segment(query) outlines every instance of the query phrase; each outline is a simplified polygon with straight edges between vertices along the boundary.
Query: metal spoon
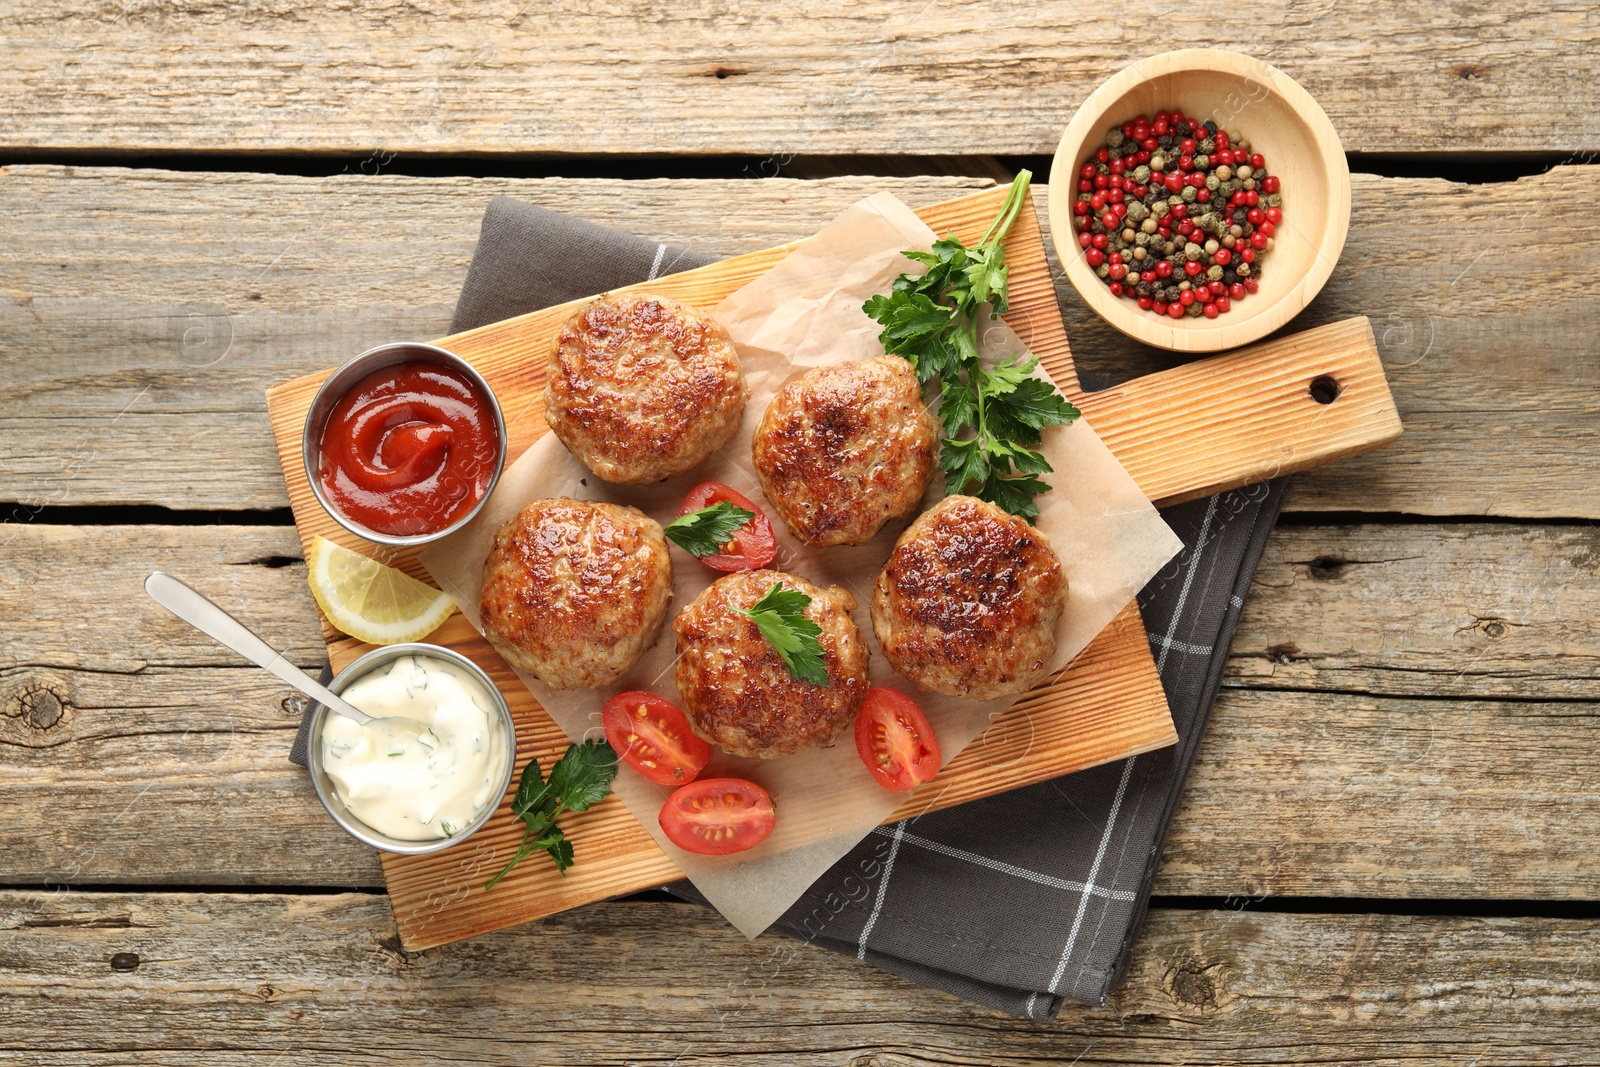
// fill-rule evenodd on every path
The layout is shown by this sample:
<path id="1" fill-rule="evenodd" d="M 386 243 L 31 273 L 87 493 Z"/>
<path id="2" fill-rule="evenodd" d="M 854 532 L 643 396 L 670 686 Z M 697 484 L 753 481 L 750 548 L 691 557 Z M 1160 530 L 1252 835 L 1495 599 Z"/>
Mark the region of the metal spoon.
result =
<path id="1" fill-rule="evenodd" d="M 270 645 L 223 609 L 181 581 L 163 572 L 152 572 L 144 583 L 145 590 L 153 599 L 178 617 L 330 709 L 362 724 L 376 720 L 320 684 L 287 660 Z"/>

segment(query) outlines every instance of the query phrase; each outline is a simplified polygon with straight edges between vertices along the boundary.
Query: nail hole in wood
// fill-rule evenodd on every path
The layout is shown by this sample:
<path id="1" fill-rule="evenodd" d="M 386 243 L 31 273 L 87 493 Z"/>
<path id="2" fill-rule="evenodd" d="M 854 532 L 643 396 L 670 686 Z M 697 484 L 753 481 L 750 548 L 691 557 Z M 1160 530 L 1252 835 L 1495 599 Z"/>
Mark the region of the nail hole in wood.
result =
<path id="1" fill-rule="evenodd" d="M 1324 405 L 1333 403 L 1342 393 L 1342 388 L 1337 380 L 1329 376 L 1320 376 L 1311 382 L 1309 389 L 1311 397 L 1318 403 Z"/>
<path id="2" fill-rule="evenodd" d="M 109 962 L 112 970 L 125 973 L 137 970 L 142 962 L 140 957 L 137 953 L 127 952 L 113 954 Z"/>
<path id="3" fill-rule="evenodd" d="M 1308 564 L 1309 576 L 1316 580 L 1325 581 L 1337 580 L 1341 575 L 1345 567 L 1345 561 L 1336 556 L 1318 556 Z"/>

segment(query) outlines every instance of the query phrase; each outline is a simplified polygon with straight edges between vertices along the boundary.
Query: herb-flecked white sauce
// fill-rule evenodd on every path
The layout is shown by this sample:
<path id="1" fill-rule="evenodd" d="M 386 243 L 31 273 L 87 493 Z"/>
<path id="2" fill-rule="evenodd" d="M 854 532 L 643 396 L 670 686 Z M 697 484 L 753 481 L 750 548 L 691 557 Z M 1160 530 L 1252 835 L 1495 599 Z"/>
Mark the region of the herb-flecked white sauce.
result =
<path id="1" fill-rule="evenodd" d="M 492 700 L 481 684 L 452 662 L 424 655 L 403 656 L 354 681 L 340 694 L 358 709 L 380 720 L 364 725 L 330 712 L 322 726 L 323 765 L 340 800 L 357 819 L 385 836 L 419 842 L 450 837 L 472 823 L 487 807 L 498 804 L 510 752 Z"/>

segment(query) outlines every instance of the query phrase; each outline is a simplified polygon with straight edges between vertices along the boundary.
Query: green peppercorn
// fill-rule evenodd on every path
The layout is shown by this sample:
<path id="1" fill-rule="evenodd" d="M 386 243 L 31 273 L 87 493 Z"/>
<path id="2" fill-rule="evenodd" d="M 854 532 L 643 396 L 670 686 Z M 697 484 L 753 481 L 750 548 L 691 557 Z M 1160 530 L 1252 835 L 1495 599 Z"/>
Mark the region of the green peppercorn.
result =
<path id="1" fill-rule="evenodd" d="M 1189 185 L 1183 185 L 1180 196 L 1182 201 L 1186 203 L 1191 203 L 1195 202 L 1197 195 L 1197 189 Z"/>
<path id="2" fill-rule="evenodd" d="M 1241 182 L 1241 187 L 1248 191 L 1257 189 L 1257 184 L 1253 178 L 1246 177 Z"/>
<path id="3" fill-rule="evenodd" d="M 1134 169 L 1133 176 L 1134 180 L 1137 184 L 1144 185 L 1149 183 L 1151 175 L 1151 169 L 1149 165 L 1141 164 Z"/>
<path id="4" fill-rule="evenodd" d="M 1267 196 L 1264 201 L 1267 206 L 1281 208 L 1282 204 L 1282 195 L 1274 193 Z"/>
<path id="5" fill-rule="evenodd" d="M 1193 242 L 1188 242 L 1184 249 L 1184 255 L 1187 260 L 1192 261 L 1198 261 L 1201 257 L 1204 251 L 1201 245 Z"/>
<path id="6" fill-rule="evenodd" d="M 1206 270 L 1206 276 L 1209 280 L 1216 281 L 1222 278 L 1224 268 L 1220 265 L 1213 264 Z"/>
<path id="7" fill-rule="evenodd" d="M 1215 193 L 1222 183 L 1215 173 L 1206 175 L 1205 186 L 1210 192 Z"/>
<path id="8" fill-rule="evenodd" d="M 1216 151 L 1216 143 L 1214 138 L 1207 138 L 1198 142 L 1197 146 L 1197 150 L 1201 153 L 1209 155 Z"/>
<path id="9" fill-rule="evenodd" d="M 1170 211 L 1170 205 L 1164 200 L 1158 200 L 1150 209 L 1155 219 L 1159 220 L 1167 216 Z M 1153 233 L 1154 227 L 1151 228 Z"/>
<path id="10" fill-rule="evenodd" d="M 1127 213 L 1126 217 L 1129 222 L 1136 224 L 1143 222 L 1149 215 L 1150 209 L 1139 200 L 1129 200 L 1125 202 Z"/>
<path id="11" fill-rule="evenodd" d="M 1178 288 L 1179 292 L 1186 291 L 1192 289 L 1192 282 L 1185 280 L 1179 283 Z"/>
<path id="12" fill-rule="evenodd" d="M 1186 308 L 1185 312 L 1188 317 L 1199 317 L 1203 312 L 1203 306 L 1201 300 L 1197 300 Z"/>
<path id="13" fill-rule="evenodd" d="M 1192 165 L 1194 169 L 1204 171 L 1209 169 L 1210 163 L 1208 155 L 1203 153 L 1192 156 Z"/>
<path id="14" fill-rule="evenodd" d="M 1107 131 L 1105 140 L 1108 147 L 1114 149 L 1121 147 L 1126 138 L 1119 127 L 1113 127 Z"/>
<path id="15" fill-rule="evenodd" d="M 1108 264 L 1102 263 L 1099 267 L 1095 268 L 1097 276 L 1103 279 L 1108 278 L 1110 269 Z"/>

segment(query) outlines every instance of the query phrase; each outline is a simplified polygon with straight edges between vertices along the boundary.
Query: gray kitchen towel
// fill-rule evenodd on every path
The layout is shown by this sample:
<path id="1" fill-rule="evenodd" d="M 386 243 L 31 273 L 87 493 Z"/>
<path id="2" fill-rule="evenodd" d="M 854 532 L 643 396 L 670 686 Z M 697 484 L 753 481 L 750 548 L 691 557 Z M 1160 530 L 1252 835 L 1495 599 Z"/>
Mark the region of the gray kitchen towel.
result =
<path id="1" fill-rule="evenodd" d="M 1288 486 L 1280 479 L 1162 511 L 1186 547 L 1138 597 L 1180 741 L 1173 747 L 880 828 L 816 882 L 773 928 L 1001 1011 L 1047 1021 L 1067 999 L 1098 1006 L 1122 977 L 1143 917 L 1165 838 L 1218 688 L 1243 600 Z M 683 248 L 652 242 L 500 196 L 491 203 L 450 332 L 458 332 L 542 307 L 705 264 L 710 258 Z M 664 887 L 674 895 L 704 903 L 686 881 Z M 303 731 L 290 758 L 304 761 Z"/>

